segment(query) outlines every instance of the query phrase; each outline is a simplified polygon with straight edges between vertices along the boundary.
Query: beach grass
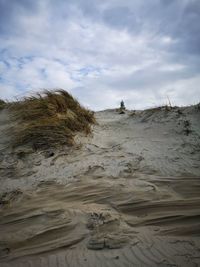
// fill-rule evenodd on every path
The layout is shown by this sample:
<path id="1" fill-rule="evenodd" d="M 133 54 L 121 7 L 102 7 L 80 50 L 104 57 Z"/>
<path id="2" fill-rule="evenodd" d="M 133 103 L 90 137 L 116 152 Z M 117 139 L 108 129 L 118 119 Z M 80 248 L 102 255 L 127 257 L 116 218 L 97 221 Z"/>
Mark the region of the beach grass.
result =
<path id="1" fill-rule="evenodd" d="M 10 109 L 12 112 L 14 119 L 18 121 L 18 124 L 15 128 L 13 143 L 14 147 L 22 145 L 31 145 L 35 150 L 74 144 L 74 137 L 77 132 L 83 132 L 88 135 L 91 131 L 91 124 L 95 123 L 94 113 L 80 105 L 80 103 L 70 94 L 67 91 L 59 89 L 53 91 L 45 90 L 41 92 L 14 102 L 10 105 Z"/>
<path id="2" fill-rule="evenodd" d="M 6 102 L 4 100 L 0 99 L 0 110 L 3 110 L 5 108 L 6 104 Z"/>

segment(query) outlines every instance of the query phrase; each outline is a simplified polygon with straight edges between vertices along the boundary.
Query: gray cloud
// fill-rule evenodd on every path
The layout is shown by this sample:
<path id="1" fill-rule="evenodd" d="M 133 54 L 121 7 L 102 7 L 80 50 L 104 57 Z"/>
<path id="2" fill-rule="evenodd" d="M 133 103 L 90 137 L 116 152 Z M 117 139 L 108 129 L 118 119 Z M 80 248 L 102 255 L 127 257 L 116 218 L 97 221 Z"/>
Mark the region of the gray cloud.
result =
<path id="1" fill-rule="evenodd" d="M 107 1 L 93 0 L 59 0 L 55 1 L 47 0 L 42 1 L 20 0 L 0 0 L 0 97 L 11 98 L 16 95 L 42 88 L 63 87 L 75 94 L 85 105 L 98 109 L 117 105 L 121 98 L 126 99 L 128 106 L 142 108 L 154 103 L 162 103 L 166 98 L 166 94 L 172 97 L 177 104 L 190 104 L 199 99 L 198 87 L 200 76 L 199 72 L 200 66 L 200 0 L 156 0 L 152 1 L 136 0 L 132 1 L 114 0 Z"/>
<path id="2" fill-rule="evenodd" d="M 10 1 L 4 0 L 0 0 L 0 34 L 6 35 L 10 35 L 9 34 L 17 31 L 18 18 L 20 18 L 20 16 L 27 15 L 31 15 L 36 12 L 37 12 L 38 5 L 37 5 L 36 1 L 26 0 L 8 0 Z"/>

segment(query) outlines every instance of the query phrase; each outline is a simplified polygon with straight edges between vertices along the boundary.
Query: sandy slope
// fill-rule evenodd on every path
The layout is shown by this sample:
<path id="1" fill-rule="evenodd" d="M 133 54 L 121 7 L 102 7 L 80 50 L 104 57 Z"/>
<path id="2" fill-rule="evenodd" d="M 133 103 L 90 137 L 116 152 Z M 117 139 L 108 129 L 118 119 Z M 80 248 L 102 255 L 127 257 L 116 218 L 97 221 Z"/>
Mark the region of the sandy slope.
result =
<path id="1" fill-rule="evenodd" d="M 21 148 L 14 151 L 9 147 L 9 141 L 12 135 L 10 128 L 11 124 L 7 111 L 1 111 L 0 116 L 0 155 L 1 159 L 0 174 L 1 191 L 0 228 L 0 266 L 134 266 L 200 266 L 200 166 L 200 112 L 198 106 L 183 108 L 179 108 L 168 111 L 164 109 L 132 113 L 118 114 L 114 109 L 96 113 L 98 125 L 94 126 L 92 137 L 76 136 L 77 148 L 65 148 L 61 151 L 51 151 L 32 154 L 29 148 Z"/>

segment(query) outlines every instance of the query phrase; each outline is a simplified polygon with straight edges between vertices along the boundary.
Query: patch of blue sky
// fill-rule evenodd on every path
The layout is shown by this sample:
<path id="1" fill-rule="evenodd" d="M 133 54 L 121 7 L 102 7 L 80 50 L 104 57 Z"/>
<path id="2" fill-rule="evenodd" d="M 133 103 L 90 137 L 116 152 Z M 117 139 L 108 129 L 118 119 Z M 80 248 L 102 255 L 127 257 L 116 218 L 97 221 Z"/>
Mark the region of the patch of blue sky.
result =
<path id="1" fill-rule="evenodd" d="M 0 49 L 0 60 L 3 60 L 1 61 L 6 60 L 8 59 L 8 49 L 4 48 L 2 49 Z"/>
<path id="2" fill-rule="evenodd" d="M 15 97 L 18 99 L 22 98 L 27 95 L 28 95 L 28 94 L 30 91 L 30 86 L 32 85 L 28 84 L 26 86 L 19 84 L 15 84 L 15 89 L 16 93 Z"/>
<path id="3" fill-rule="evenodd" d="M 10 63 L 6 60 L 0 60 L 0 63 L 4 63 L 3 64 L 8 70 L 11 66 Z"/>
<path id="4" fill-rule="evenodd" d="M 3 56 L 6 52 L 7 54 L 8 49 L 7 48 L 4 48 L 0 49 L 0 56 Z"/>
<path id="5" fill-rule="evenodd" d="M 99 74 L 101 73 L 101 69 L 98 67 L 92 66 L 89 66 L 82 68 L 78 70 L 78 73 L 82 75 L 83 76 L 88 76 L 88 74 L 93 73 L 94 73 L 94 72 Z"/>

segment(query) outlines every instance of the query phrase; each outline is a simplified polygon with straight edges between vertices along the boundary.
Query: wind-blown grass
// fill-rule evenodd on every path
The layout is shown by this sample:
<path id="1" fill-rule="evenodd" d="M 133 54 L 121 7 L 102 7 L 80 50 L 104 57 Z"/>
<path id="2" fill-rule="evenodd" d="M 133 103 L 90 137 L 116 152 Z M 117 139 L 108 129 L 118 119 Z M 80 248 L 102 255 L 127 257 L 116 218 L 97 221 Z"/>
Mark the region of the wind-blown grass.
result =
<path id="1" fill-rule="evenodd" d="M 6 102 L 4 100 L 0 99 L 0 110 L 4 109 L 6 105 Z"/>
<path id="2" fill-rule="evenodd" d="M 35 150 L 39 149 L 43 149 L 65 145 L 74 145 L 74 135 L 78 132 L 90 133 L 91 129 L 91 124 L 95 123 L 94 113 L 81 106 L 75 98 L 67 92 L 63 90 L 50 91 L 46 90 L 41 93 L 37 93 L 35 96 L 27 97 L 19 101 L 14 102 L 10 107 L 15 119 L 19 120 L 19 123 L 15 130 L 13 143 L 15 147 L 22 145 L 31 145 Z"/>

